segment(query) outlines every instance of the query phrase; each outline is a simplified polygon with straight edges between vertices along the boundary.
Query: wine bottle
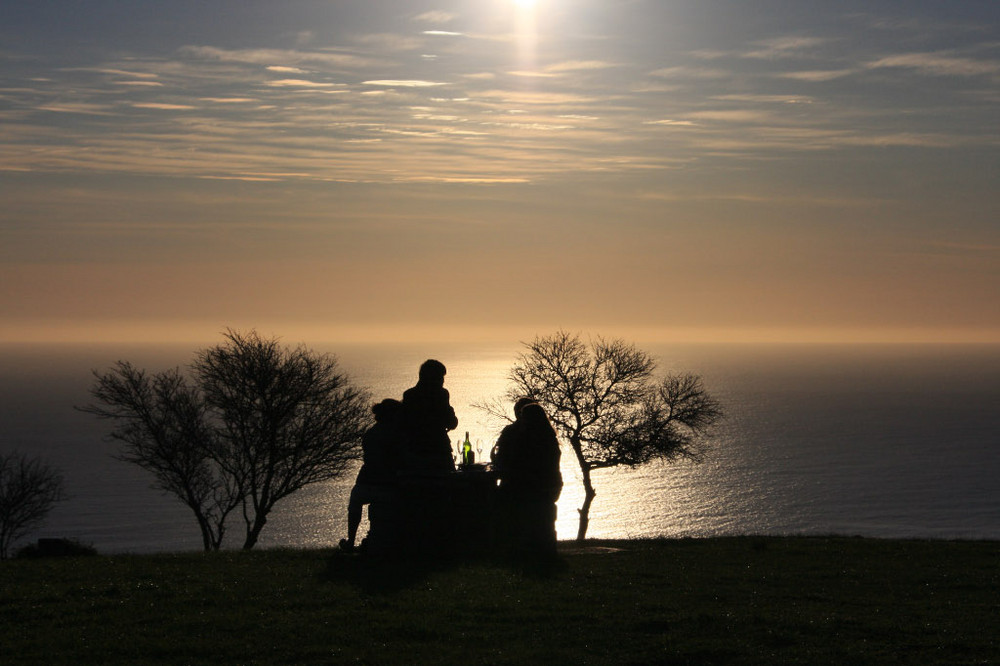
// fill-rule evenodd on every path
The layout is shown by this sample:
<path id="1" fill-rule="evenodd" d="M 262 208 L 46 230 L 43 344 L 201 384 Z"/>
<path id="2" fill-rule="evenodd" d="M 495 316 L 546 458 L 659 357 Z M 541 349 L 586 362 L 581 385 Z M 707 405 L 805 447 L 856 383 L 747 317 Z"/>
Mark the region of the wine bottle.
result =
<path id="1" fill-rule="evenodd" d="M 471 465 L 474 461 L 474 456 L 471 443 L 468 432 L 466 432 L 462 448 L 462 463 L 465 465 Z"/>

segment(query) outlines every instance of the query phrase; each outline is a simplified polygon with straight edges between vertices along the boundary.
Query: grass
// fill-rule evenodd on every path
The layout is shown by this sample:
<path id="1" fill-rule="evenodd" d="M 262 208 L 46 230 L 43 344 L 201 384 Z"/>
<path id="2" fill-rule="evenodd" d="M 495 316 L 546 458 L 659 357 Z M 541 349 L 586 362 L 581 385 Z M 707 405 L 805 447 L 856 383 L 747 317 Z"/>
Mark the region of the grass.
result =
<path id="1" fill-rule="evenodd" d="M 328 550 L 294 550 L 14 560 L 0 563 L 0 663 L 7 664 L 387 664 L 456 663 L 479 664 L 977 664 L 1000 663 L 1000 542 L 897 541 L 850 538 L 745 537 L 720 539 L 587 542 L 585 549 L 562 543 L 564 567 L 549 575 L 522 573 L 494 563 L 390 563 Z"/>

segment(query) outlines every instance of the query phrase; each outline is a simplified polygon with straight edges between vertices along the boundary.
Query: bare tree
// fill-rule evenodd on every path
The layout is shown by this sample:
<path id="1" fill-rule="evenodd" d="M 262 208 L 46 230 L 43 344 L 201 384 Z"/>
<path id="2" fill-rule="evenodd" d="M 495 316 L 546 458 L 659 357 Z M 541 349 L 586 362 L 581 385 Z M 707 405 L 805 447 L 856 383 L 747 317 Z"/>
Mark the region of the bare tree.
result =
<path id="1" fill-rule="evenodd" d="M 97 402 L 80 409 L 116 423 L 109 437 L 122 442 L 123 448 L 115 457 L 144 469 L 154 475 L 154 487 L 178 498 L 192 511 L 199 526 L 205 551 L 219 549 L 225 534 L 226 517 L 244 501 L 241 479 L 224 473 L 224 469 L 213 457 L 217 432 L 201 392 L 175 369 L 152 375 L 120 360 L 112 370 L 102 374 L 95 372 L 96 381 L 90 392 Z"/>
<path id="2" fill-rule="evenodd" d="M 597 338 L 586 345 L 575 335 L 560 331 L 524 344 L 526 351 L 520 355 L 509 373 L 510 387 L 505 395 L 508 402 L 527 395 L 542 404 L 561 436 L 568 440 L 581 470 L 585 494 L 579 513 L 577 540 L 584 540 L 589 526 L 589 512 L 596 494 L 592 481 L 592 470 L 620 466 L 638 466 L 656 459 L 701 458 L 709 429 L 721 416 L 720 405 L 704 389 L 699 377 L 692 374 L 654 378 L 655 362 L 648 354 L 619 339 L 611 340 Z M 496 401 L 478 406 L 495 416 L 505 416 L 504 404 Z"/>
<path id="3" fill-rule="evenodd" d="M 294 349 L 281 347 L 275 339 L 262 339 L 255 331 L 245 335 L 229 330 L 225 335 L 227 343 L 199 352 L 193 368 L 207 405 L 220 422 L 219 436 L 215 439 L 213 457 L 231 479 L 237 479 L 244 491 L 243 513 L 246 530 L 243 549 L 253 548 L 276 502 L 306 485 L 341 475 L 360 454 L 360 439 L 370 423 L 370 400 L 366 392 L 354 387 L 347 376 L 340 372 L 334 357 L 312 353 L 301 346 Z"/>
<path id="4" fill-rule="evenodd" d="M 98 403 L 81 409 L 117 423 L 110 436 L 125 443 L 118 457 L 154 473 L 157 487 L 178 497 L 195 513 L 206 550 L 219 548 L 225 534 L 225 520 L 234 509 L 241 509 L 245 525 L 244 550 L 254 547 L 276 502 L 308 484 L 335 478 L 360 456 L 360 438 L 369 424 L 368 396 L 339 371 L 335 357 L 316 354 L 302 347 L 289 349 L 252 331 L 246 334 L 228 330 L 223 343 L 196 353 L 190 384 L 177 369 L 151 376 L 121 361 L 113 371 L 99 375 L 91 392 Z"/>
<path id="5" fill-rule="evenodd" d="M 0 559 L 7 559 L 10 546 L 18 539 L 26 535 L 42 523 L 56 503 L 66 498 L 63 488 L 63 479 L 56 469 L 43 461 L 14 452 L 9 454 L 0 454 Z"/>

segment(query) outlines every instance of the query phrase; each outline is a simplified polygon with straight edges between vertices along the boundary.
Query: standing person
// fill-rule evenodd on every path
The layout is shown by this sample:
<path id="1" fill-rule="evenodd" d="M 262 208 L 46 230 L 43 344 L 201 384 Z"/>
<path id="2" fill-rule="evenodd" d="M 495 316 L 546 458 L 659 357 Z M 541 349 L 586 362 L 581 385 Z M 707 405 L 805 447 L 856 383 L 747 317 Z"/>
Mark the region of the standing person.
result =
<path id="1" fill-rule="evenodd" d="M 392 497 L 396 480 L 398 461 L 404 453 L 406 434 L 403 428 L 403 405 L 399 400 L 385 399 L 371 408 L 376 422 L 364 435 L 362 440 L 363 462 L 350 495 L 348 510 L 348 537 L 339 541 L 339 547 L 347 552 L 353 550 L 362 515 L 363 505 L 386 500 Z"/>
<path id="2" fill-rule="evenodd" d="M 417 384 L 403 393 L 403 400 L 405 423 L 410 438 L 414 464 L 418 469 L 426 471 L 454 471 L 449 432 L 457 427 L 458 421 L 450 402 L 449 392 L 443 386 L 446 368 L 440 361 L 429 359 L 420 366 Z"/>
<path id="3" fill-rule="evenodd" d="M 556 558 L 556 538 L 555 523 L 557 515 L 556 502 L 561 492 L 562 480 L 559 466 L 561 455 L 557 436 L 542 407 L 538 403 L 529 402 L 522 406 L 517 421 L 506 428 L 497 446 L 497 475 L 500 481 L 499 494 L 505 517 L 508 544 L 517 558 L 544 562 Z"/>

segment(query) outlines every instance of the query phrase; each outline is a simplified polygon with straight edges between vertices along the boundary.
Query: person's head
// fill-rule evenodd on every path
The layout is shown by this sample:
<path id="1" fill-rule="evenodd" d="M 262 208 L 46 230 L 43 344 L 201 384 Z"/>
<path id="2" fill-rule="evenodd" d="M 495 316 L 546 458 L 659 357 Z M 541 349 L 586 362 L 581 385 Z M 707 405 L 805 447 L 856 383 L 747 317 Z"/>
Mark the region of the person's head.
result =
<path id="1" fill-rule="evenodd" d="M 530 429 L 542 429 L 553 430 L 550 422 L 542 406 L 536 402 L 530 402 L 522 407 L 519 420 Z"/>
<path id="2" fill-rule="evenodd" d="M 443 363 L 434 359 L 428 359 L 420 366 L 418 377 L 420 383 L 436 385 L 443 385 L 446 369 Z"/>
<path id="3" fill-rule="evenodd" d="M 372 410 L 377 423 L 391 423 L 396 422 L 402 417 L 403 409 L 403 403 L 394 399 L 385 399 L 373 405 Z"/>
<path id="4" fill-rule="evenodd" d="M 533 398 L 527 397 L 520 397 L 514 404 L 514 411 L 515 419 L 520 419 L 522 411 L 525 406 L 531 404 L 537 404 Z"/>

